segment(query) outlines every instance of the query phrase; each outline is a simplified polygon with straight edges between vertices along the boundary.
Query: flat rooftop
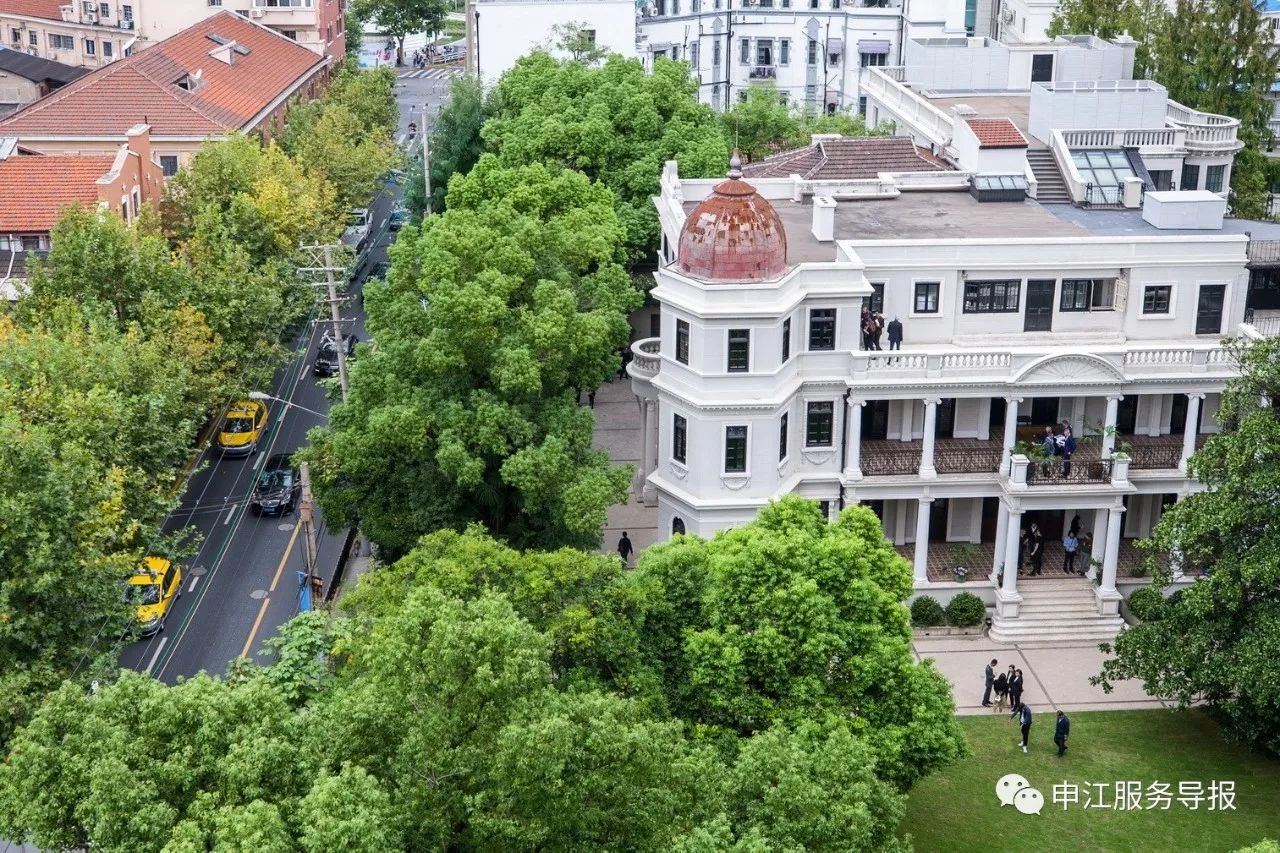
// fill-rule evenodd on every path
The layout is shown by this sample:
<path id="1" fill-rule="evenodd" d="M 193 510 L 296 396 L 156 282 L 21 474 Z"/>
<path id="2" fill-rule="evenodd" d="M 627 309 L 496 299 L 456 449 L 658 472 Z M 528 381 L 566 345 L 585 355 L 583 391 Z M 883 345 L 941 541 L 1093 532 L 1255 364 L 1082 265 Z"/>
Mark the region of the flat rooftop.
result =
<path id="1" fill-rule="evenodd" d="M 1019 129 L 1027 139 L 1031 147 L 1046 147 L 1031 135 L 1029 129 L 1029 118 L 1030 96 L 1029 92 L 979 93 L 970 94 L 930 91 L 917 92 L 927 99 L 931 105 L 950 115 L 953 107 L 962 104 L 967 105 L 977 111 L 973 118 L 1009 118 Z"/>
<path id="2" fill-rule="evenodd" d="M 844 240 L 954 239 L 1119 236 L 1164 236 L 1172 239 L 1192 235 L 1249 234 L 1253 240 L 1280 240 L 1280 223 L 1226 218 L 1220 230 L 1160 230 L 1143 220 L 1140 210 L 1090 210 L 1064 204 L 1042 205 L 1030 198 L 1020 202 L 979 202 L 966 191 L 926 191 L 904 193 L 895 199 L 839 200 L 835 213 L 835 239 Z M 799 202 L 781 199 L 772 202 L 787 231 L 788 264 L 834 261 L 836 248 L 832 242 L 821 242 L 812 236 L 812 199 Z M 697 202 L 685 202 L 686 214 L 696 207 Z"/>

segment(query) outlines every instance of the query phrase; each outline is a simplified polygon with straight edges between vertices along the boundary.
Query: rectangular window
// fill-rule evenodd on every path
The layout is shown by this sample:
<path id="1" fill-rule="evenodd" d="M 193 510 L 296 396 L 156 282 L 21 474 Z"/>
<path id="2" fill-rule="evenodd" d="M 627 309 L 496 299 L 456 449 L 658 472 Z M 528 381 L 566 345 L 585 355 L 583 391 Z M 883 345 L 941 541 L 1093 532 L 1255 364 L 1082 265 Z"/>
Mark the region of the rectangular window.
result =
<path id="1" fill-rule="evenodd" d="M 725 432 L 725 448 L 724 473 L 745 473 L 747 456 L 747 426 L 727 426 Z"/>
<path id="2" fill-rule="evenodd" d="M 178 170 L 178 157 L 175 155 L 161 155 L 159 158 L 162 172 L 165 177 L 171 177 L 177 174 Z"/>
<path id="3" fill-rule="evenodd" d="M 1144 288 L 1143 305 L 1142 314 L 1168 314 L 1170 310 L 1171 285 L 1149 285 Z"/>
<path id="4" fill-rule="evenodd" d="M 49 47 L 58 50 L 75 50 L 74 38 L 70 36 L 65 36 L 58 34 L 49 34 Z"/>
<path id="5" fill-rule="evenodd" d="M 1199 166 L 1184 164 L 1181 173 L 1180 190 L 1194 190 L 1199 188 Z"/>
<path id="6" fill-rule="evenodd" d="M 689 46 L 689 61 L 692 68 L 696 71 L 699 69 L 699 42 L 695 42 Z M 594 43 L 594 31 L 591 31 L 593 35 L 592 43 Z"/>
<path id="7" fill-rule="evenodd" d="M 16 43 L 21 43 L 21 33 L 20 29 L 16 28 L 11 28 L 11 40 Z"/>
<path id="8" fill-rule="evenodd" d="M 779 429 L 779 462 L 785 460 L 788 456 L 788 439 L 789 413 L 783 412 L 780 418 Z"/>
<path id="9" fill-rule="evenodd" d="M 729 329 L 728 334 L 728 351 L 727 368 L 728 372 L 748 372 L 750 364 L 750 331 L 746 329 Z"/>
<path id="10" fill-rule="evenodd" d="M 833 439 L 833 424 L 834 404 L 828 400 L 820 402 L 808 402 L 807 407 L 806 430 L 806 447 L 831 447 Z"/>
<path id="11" fill-rule="evenodd" d="M 105 2 L 101 2 L 99 5 L 99 13 L 100 17 L 110 17 L 111 8 L 109 4 Z"/>
<path id="12" fill-rule="evenodd" d="M 809 0 L 809 9 L 819 9 L 819 4 L 818 0 Z"/>
<path id="13" fill-rule="evenodd" d="M 817 42 L 811 39 L 809 40 L 807 47 L 807 64 L 810 66 L 817 66 L 818 47 Z"/>
<path id="14" fill-rule="evenodd" d="M 858 114 L 865 117 L 867 113 L 867 96 L 859 96 L 858 103 Z"/>
<path id="15" fill-rule="evenodd" d="M 873 291 L 871 295 L 862 298 L 862 307 L 873 312 L 883 312 L 884 308 L 884 296 L 885 282 L 872 282 L 870 285 Z"/>
<path id="16" fill-rule="evenodd" d="M 831 503 L 829 500 L 822 500 L 818 502 L 819 510 L 823 518 L 830 521 Z"/>
<path id="17" fill-rule="evenodd" d="M 721 52 L 722 50 L 721 43 L 718 38 L 713 41 L 713 65 L 718 67 L 721 62 Z"/>
<path id="18" fill-rule="evenodd" d="M 817 99 L 817 88 L 816 84 L 807 84 L 805 87 L 805 99 L 807 103 L 814 103 Z"/>
<path id="19" fill-rule="evenodd" d="M 746 65 L 750 63 L 750 40 L 745 38 L 740 40 L 740 64 Z"/>
<path id="20" fill-rule="evenodd" d="M 689 344 L 690 332 L 688 322 L 683 320 L 676 320 L 676 338 L 675 357 L 677 362 L 688 365 L 689 361 Z"/>
<path id="21" fill-rule="evenodd" d="M 113 43 L 109 41 L 104 41 L 102 44 L 103 56 L 107 58 L 113 57 L 114 51 Z"/>
<path id="22" fill-rule="evenodd" d="M 96 44 L 94 40 L 90 39 L 85 39 L 85 52 L 87 56 L 96 56 Z"/>
<path id="23" fill-rule="evenodd" d="M 914 312 L 918 314 L 938 313 L 940 309 L 940 282 L 916 282 L 914 289 Z"/>
<path id="24" fill-rule="evenodd" d="M 772 49 L 772 39 L 756 39 L 756 66 L 772 66 L 773 62 Z"/>
<path id="25" fill-rule="evenodd" d="M 133 21 L 133 9 L 132 5 L 123 5 L 121 8 L 121 15 L 123 19 Z"/>
<path id="26" fill-rule="evenodd" d="M 1205 189 L 1211 192 L 1220 193 L 1223 189 L 1226 165 L 1213 165 L 1207 167 L 1205 178 Z"/>
<path id="27" fill-rule="evenodd" d="M 836 309 L 811 309 L 809 313 L 809 343 L 808 350 L 813 351 L 834 351 L 835 344 Z"/>
<path id="28" fill-rule="evenodd" d="M 1000 280 L 996 281 L 971 281 L 965 283 L 963 313 L 1015 313 L 1019 310 L 1020 280 Z"/>
<path id="29" fill-rule="evenodd" d="M 686 461 L 687 445 L 687 423 L 685 418 L 677 414 L 673 415 L 673 431 L 672 458 L 683 465 Z"/>
<path id="30" fill-rule="evenodd" d="M 1080 312 L 1096 310 L 1110 310 L 1114 307 L 1115 279 L 1064 279 L 1062 283 L 1062 295 L 1060 301 L 1060 310 L 1064 312 Z"/>
<path id="31" fill-rule="evenodd" d="M 35 30 L 29 30 L 29 44 L 34 47 L 37 47 L 39 43 L 39 33 Z"/>
<path id="32" fill-rule="evenodd" d="M 782 328 L 781 356 L 781 360 L 784 364 L 790 359 L 791 351 L 791 320 L 789 318 L 783 321 Z"/>
<path id="33" fill-rule="evenodd" d="M 860 63 L 861 67 L 882 67 L 887 65 L 887 55 L 883 53 L 860 53 Z"/>
<path id="34" fill-rule="evenodd" d="M 781 39 L 779 42 L 779 64 L 786 67 L 789 63 L 790 45 L 790 39 Z"/>
<path id="35" fill-rule="evenodd" d="M 1172 170 L 1151 170 L 1150 173 L 1152 180 L 1157 191 L 1169 191 L 1172 187 Z"/>

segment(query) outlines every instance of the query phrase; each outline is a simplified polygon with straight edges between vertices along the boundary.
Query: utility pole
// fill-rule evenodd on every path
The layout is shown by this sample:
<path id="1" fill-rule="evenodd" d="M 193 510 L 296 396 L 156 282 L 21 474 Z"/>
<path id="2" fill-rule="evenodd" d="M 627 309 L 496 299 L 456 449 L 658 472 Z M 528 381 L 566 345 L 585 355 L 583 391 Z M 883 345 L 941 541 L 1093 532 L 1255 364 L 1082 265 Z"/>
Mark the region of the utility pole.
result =
<path id="1" fill-rule="evenodd" d="M 423 119 L 423 132 L 422 141 L 424 176 L 425 192 L 425 210 L 427 214 L 432 213 L 432 192 L 430 176 L 429 146 L 431 133 L 429 111 L 429 104 L 424 104 L 422 109 Z"/>
<path id="2" fill-rule="evenodd" d="M 302 582 L 311 586 L 313 591 L 319 578 L 316 572 L 318 549 L 314 519 L 314 504 L 308 463 L 304 462 L 300 464 L 301 492 L 301 499 L 299 511 L 299 523 L 304 544 L 305 576 Z"/>
<path id="3" fill-rule="evenodd" d="M 333 339 L 337 353 L 341 391 L 343 402 L 347 402 L 349 391 L 349 383 L 345 350 L 345 344 L 339 307 L 342 301 L 338 296 L 334 272 L 345 271 L 345 267 L 334 266 L 332 243 L 319 246 L 302 246 L 303 250 L 309 252 L 313 261 L 322 261 L 318 265 L 299 269 L 300 273 L 324 273 Z"/>

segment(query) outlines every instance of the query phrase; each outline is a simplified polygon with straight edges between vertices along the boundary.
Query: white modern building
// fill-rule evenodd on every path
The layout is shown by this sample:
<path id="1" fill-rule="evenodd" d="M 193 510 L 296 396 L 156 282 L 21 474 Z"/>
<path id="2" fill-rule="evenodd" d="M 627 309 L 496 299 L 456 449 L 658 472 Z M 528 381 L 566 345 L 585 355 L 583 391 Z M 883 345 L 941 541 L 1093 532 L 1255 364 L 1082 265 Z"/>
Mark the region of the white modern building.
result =
<path id="1" fill-rule="evenodd" d="M 818 500 L 831 514 L 856 501 L 874 509 L 887 535 L 913 563 L 916 589 L 946 600 L 958 590 L 978 592 L 994 607 L 993 639 L 1114 637 L 1121 597 L 1141 581 L 1128 573 L 1139 561 L 1132 541 L 1148 535 L 1166 506 L 1201 487 L 1186 475 L 1187 458 L 1219 425 L 1215 418 L 1224 384 L 1236 371 L 1222 337 L 1271 331 L 1279 321 L 1250 312 L 1256 266 L 1280 266 L 1280 224 L 1225 219 L 1225 198 L 1202 188 L 1157 191 L 1134 169 L 1119 200 L 1049 204 L 1034 199 L 1026 121 L 945 114 L 946 143 L 896 152 L 874 176 L 851 176 L 859 154 L 831 140 L 755 164 L 723 181 L 682 179 L 674 162 L 664 169 L 658 206 L 664 239 L 653 295 L 660 305 L 659 336 L 635 342 L 629 369 L 644 421 L 643 498 L 657 505 L 661 532 L 707 534 L 748 521 L 768 501 L 793 492 Z M 1069 468 L 1036 460 L 1030 448 L 1046 429 L 1069 421 L 1080 443 Z M 903 324 L 900 351 L 866 351 L 861 344 L 860 311 L 865 306 Z M 1074 522 L 1091 538 L 1089 579 L 1063 573 L 1061 538 Z M 1035 523 L 1046 541 L 1045 578 L 1018 577 L 1019 533 Z M 1129 152 L 1122 126 L 1071 152 Z M 1168 149 L 1189 145 L 1187 125 L 1141 130 L 1173 134 Z M 1082 104 L 1050 120 L 1050 137 L 1062 137 L 1061 124 L 1086 113 Z M 1079 96 L 1107 100 L 1101 81 L 1076 80 Z M 971 572 L 960 584 L 952 570 L 962 560 Z M 1121 114 L 1144 122 L 1143 113 L 1126 107 Z M 1176 566 L 1186 583 L 1194 567 Z"/>
<path id="2" fill-rule="evenodd" d="M 609 52 L 632 58 L 636 56 L 637 18 L 634 0 L 469 0 L 466 13 L 467 23 L 466 62 L 469 71 L 478 75 L 487 84 L 493 83 L 521 57 L 536 49 L 545 49 L 553 55 L 562 55 L 556 48 L 558 37 L 555 27 L 572 24 L 580 25 L 595 43 Z"/>

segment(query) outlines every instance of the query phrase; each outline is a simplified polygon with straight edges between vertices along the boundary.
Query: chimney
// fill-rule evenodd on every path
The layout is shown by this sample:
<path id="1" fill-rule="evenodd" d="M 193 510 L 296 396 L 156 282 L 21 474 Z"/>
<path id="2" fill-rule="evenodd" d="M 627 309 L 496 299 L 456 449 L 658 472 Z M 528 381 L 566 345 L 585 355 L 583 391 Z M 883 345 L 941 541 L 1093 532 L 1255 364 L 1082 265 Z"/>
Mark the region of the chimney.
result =
<path id="1" fill-rule="evenodd" d="M 822 242 L 829 242 L 834 240 L 834 217 L 837 204 L 832 197 L 815 195 L 813 199 L 812 233 L 816 239 Z"/>

